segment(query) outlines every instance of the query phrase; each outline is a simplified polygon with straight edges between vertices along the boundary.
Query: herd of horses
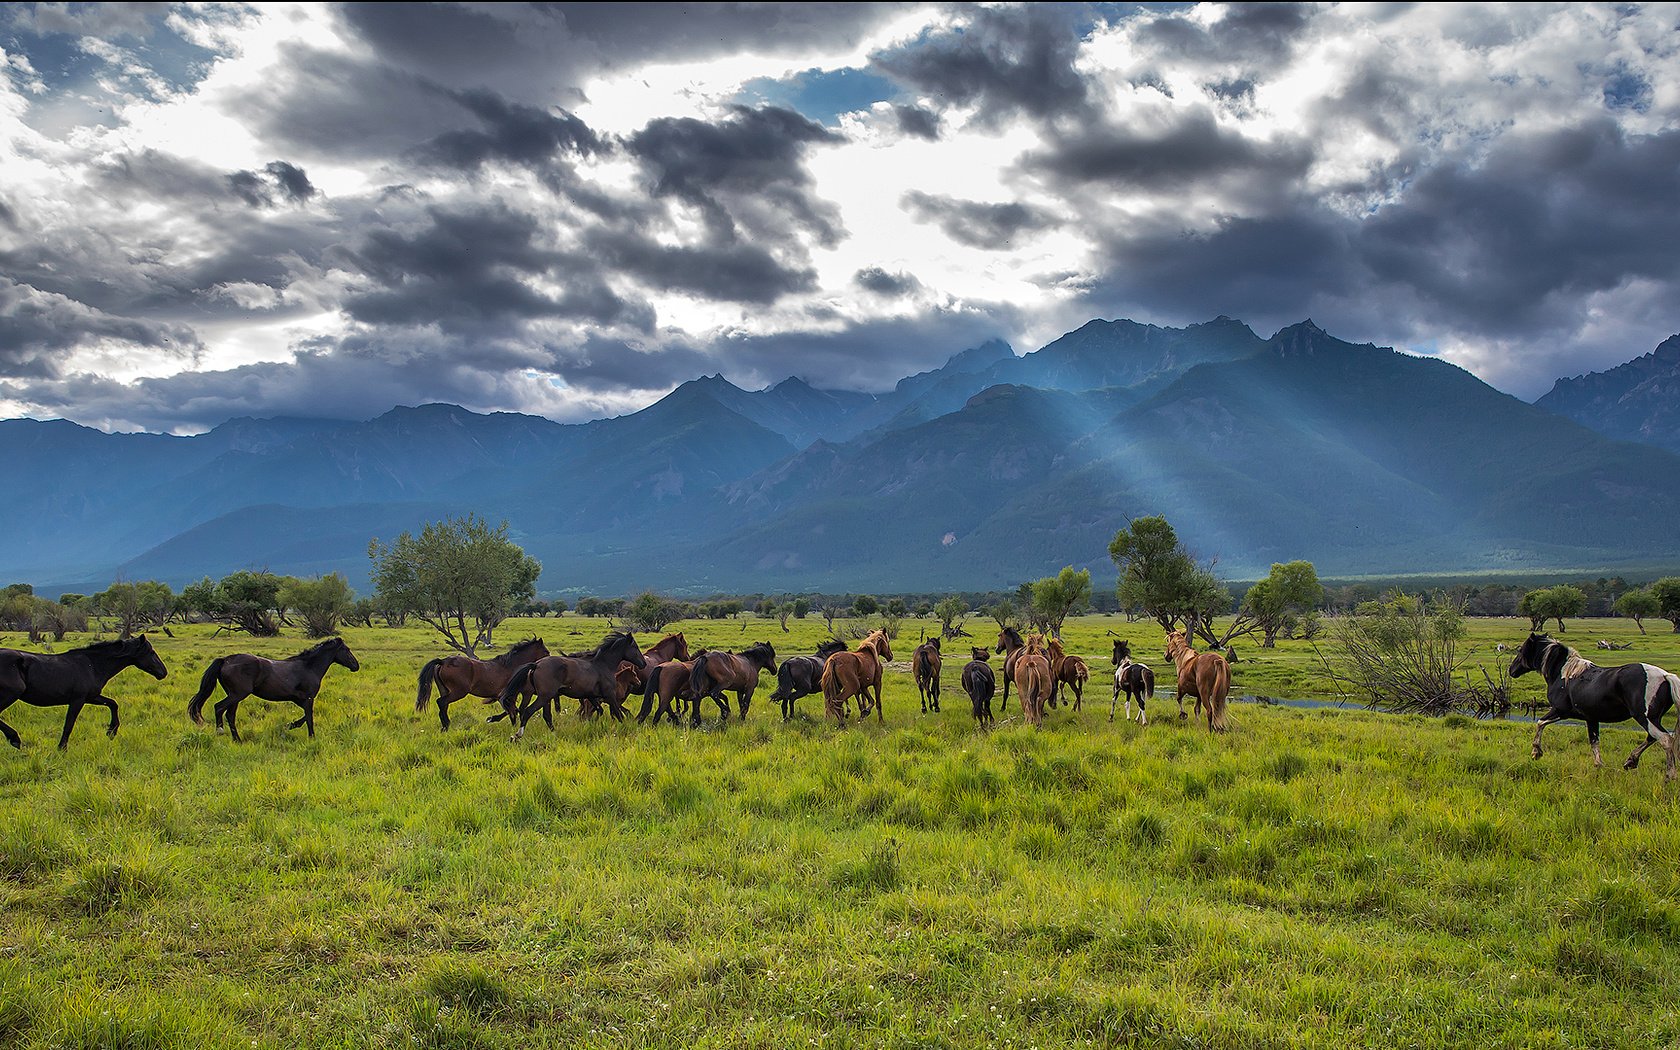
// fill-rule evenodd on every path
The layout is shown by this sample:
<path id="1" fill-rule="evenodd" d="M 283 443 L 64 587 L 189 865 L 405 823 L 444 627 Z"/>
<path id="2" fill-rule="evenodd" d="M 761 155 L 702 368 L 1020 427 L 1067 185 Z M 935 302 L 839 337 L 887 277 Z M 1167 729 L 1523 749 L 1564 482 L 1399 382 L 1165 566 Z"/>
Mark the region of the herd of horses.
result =
<path id="1" fill-rule="evenodd" d="M 644 651 L 629 632 L 610 632 L 594 650 L 551 655 L 540 638 L 527 639 L 487 661 L 459 655 L 428 661 L 419 672 L 416 710 L 422 712 L 435 695 L 440 726 L 450 728 L 449 706 L 472 695 L 501 708 L 489 721 L 509 720 L 519 740 L 532 716 L 539 713 L 552 729 L 554 705 L 563 697 L 576 700 L 585 718 L 607 711 L 622 722 L 629 697 L 641 694 L 637 721 L 687 718 L 698 727 L 708 697 L 726 721 L 732 713 L 727 691 L 744 721 L 763 672 L 774 676 L 783 719 L 793 718 L 796 699 L 821 693 L 826 717 L 844 726 L 855 700 L 857 716 L 884 722 L 883 678 L 893 654 L 890 638 L 876 629 L 850 650 L 840 641 L 825 642 L 814 654 L 779 661 L 771 644 L 760 641 L 738 652 L 701 649 L 691 654 L 683 634 L 671 633 Z M 1549 636 L 1532 633 L 1512 658 L 1508 672 L 1514 677 L 1536 671 L 1547 686 L 1548 711 L 1538 719 L 1530 753 L 1539 759 L 1543 730 L 1560 719 L 1585 721 L 1595 765 L 1600 767 L 1599 727 L 1633 719 L 1647 735 L 1623 764 L 1632 770 L 1653 742 L 1665 748 L 1667 779 L 1675 777 L 1680 735 L 1664 730 L 1661 720 L 1680 698 L 1680 677 L 1650 663 L 1600 667 Z M 82 708 L 94 704 L 110 711 L 107 734 L 114 737 L 119 727 L 118 704 L 104 693 L 108 681 L 130 666 L 163 680 L 168 671 L 145 635 L 51 654 L 0 649 L 0 714 L 15 703 L 68 708 L 58 747 L 65 749 Z M 203 725 L 203 706 L 219 686 L 225 695 L 214 706 L 215 724 L 238 742 L 237 707 L 248 696 L 296 705 L 302 714 L 287 726 L 315 736 L 314 703 L 326 673 L 335 663 L 357 672 L 360 664 L 346 642 L 335 636 L 282 661 L 241 653 L 214 659 L 203 673 L 186 714 Z M 993 650 L 974 646 L 959 679 L 978 725 L 992 725 L 997 682 L 989 657 L 1003 653 L 1002 705 L 1014 685 L 1025 722 L 1038 728 L 1070 687 L 1073 711 L 1080 711 L 1090 669 L 1084 659 L 1065 652 L 1059 640 L 1004 627 Z M 1182 630 L 1168 633 L 1164 654 L 1176 670 L 1179 717 L 1187 718 L 1183 699 L 1190 697 L 1210 732 L 1225 732 L 1232 677 L 1225 658 L 1216 652 L 1197 653 Z M 1140 727 L 1148 724 L 1146 701 L 1154 697 L 1154 673 L 1133 658 L 1127 641 L 1115 639 L 1110 722 L 1123 694 L 1127 721 L 1135 700 Z M 910 665 L 924 713 L 940 711 L 942 652 L 937 636 L 916 646 Z M 17 731 L 0 720 L 0 732 L 14 748 L 22 748 Z"/>

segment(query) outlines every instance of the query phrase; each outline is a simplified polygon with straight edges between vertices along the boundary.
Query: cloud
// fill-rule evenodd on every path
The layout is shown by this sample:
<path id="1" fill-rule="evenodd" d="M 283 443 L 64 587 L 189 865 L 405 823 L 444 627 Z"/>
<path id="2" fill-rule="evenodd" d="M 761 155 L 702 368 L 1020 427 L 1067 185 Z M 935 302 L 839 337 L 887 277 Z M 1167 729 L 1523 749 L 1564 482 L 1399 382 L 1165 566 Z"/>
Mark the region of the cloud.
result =
<path id="1" fill-rule="evenodd" d="M 930 141 L 939 140 L 941 121 L 936 112 L 917 106 L 899 104 L 892 106 L 899 130 L 909 136 Z"/>
<path id="2" fill-rule="evenodd" d="M 899 297 L 911 294 L 921 289 L 923 285 L 912 274 L 901 272 L 890 273 L 879 267 L 867 267 L 856 272 L 853 282 L 860 287 L 880 295 L 892 297 Z"/>
<path id="3" fill-rule="evenodd" d="M 966 246 L 986 250 L 1004 250 L 1040 231 L 1058 225 L 1054 217 L 1038 209 L 1018 202 L 988 203 L 940 197 L 918 191 L 911 191 L 902 198 L 902 206 L 917 220 L 936 224 L 952 239 Z"/>
<path id="4" fill-rule="evenodd" d="M 1186 182 L 1236 175 L 1275 182 L 1302 177 L 1316 158 L 1312 149 L 1304 142 L 1287 140 L 1279 144 L 1261 143 L 1219 125 L 1206 109 L 1184 113 L 1168 127 L 1155 133 L 1107 123 L 1074 135 L 1058 136 L 1052 149 L 1025 154 L 1021 163 L 1025 168 L 1042 170 L 1056 179 L 1074 184 L 1097 182 L 1134 187 L 1181 190 Z"/>
<path id="5" fill-rule="evenodd" d="M 56 377 L 62 373 L 62 352 L 91 343 L 164 349 L 186 356 L 199 347 L 191 331 L 182 327 L 111 316 L 63 295 L 44 291 L 0 276 L 0 371 L 7 377 Z"/>

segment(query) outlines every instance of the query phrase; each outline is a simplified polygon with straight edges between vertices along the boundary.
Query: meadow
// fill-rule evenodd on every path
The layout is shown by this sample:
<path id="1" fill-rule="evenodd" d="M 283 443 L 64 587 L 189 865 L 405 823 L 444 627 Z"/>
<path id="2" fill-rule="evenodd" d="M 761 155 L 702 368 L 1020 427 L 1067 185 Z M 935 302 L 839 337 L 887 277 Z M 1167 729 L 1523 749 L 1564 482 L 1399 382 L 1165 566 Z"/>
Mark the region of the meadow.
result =
<path id="1" fill-rule="evenodd" d="M 579 721 L 569 704 L 553 733 L 537 722 L 517 746 L 474 700 L 455 705 L 450 733 L 414 706 L 416 671 L 443 650 L 422 628 L 346 630 L 363 670 L 331 669 L 317 705 L 318 738 L 283 730 L 297 709 L 248 699 L 240 710 L 244 746 L 187 720 L 184 707 L 210 658 L 236 650 L 290 656 L 307 640 L 230 638 L 193 625 L 153 640 L 172 672 L 162 683 L 128 670 L 106 691 L 122 704 L 123 730 L 108 741 L 101 710 L 85 713 L 65 754 L 54 749 L 63 709 L 8 708 L 26 749 L 0 748 L 0 1042 L 7 1047 L 469 1047 L 1670 1046 L 1680 1043 L 1680 784 L 1664 784 L 1657 750 L 1633 773 L 1618 767 L 1639 736 L 1624 726 L 1604 730 L 1605 769 L 1595 770 L 1579 723 L 1548 729 L 1546 756 L 1529 758 L 1532 724 L 1237 704 L 1225 737 L 1177 720 L 1158 626 L 1093 615 L 1068 623 L 1069 648 L 1090 660 L 1094 678 L 1084 711 L 1054 710 L 1041 733 L 1023 727 L 1014 701 L 995 731 L 974 730 L 958 681 L 966 640 L 946 643 L 943 712 L 921 715 L 907 660 L 926 621 L 906 620 L 886 687 L 886 724 L 825 725 L 817 697 L 783 725 L 765 678 L 747 721 L 694 729 Z M 1285 641 L 1273 652 L 1242 644 L 1235 692 L 1335 700 L 1312 645 Z M 1647 660 L 1680 670 L 1680 639 L 1662 622 L 1575 620 L 1566 638 L 1603 664 Z M 1125 637 L 1162 680 L 1149 728 L 1108 719 L 1110 631 Z M 784 657 L 815 648 L 820 620 L 680 622 L 692 645 L 737 648 L 763 637 Z M 504 624 L 500 644 L 540 632 L 555 651 L 592 646 L 605 622 L 571 617 Z M 1470 621 L 1472 660 L 1493 666 L 1527 621 Z M 1589 652 L 1598 637 L 1634 642 L 1631 652 Z M 978 643 L 991 642 L 990 621 L 969 620 Z M 1541 694 L 1530 676 L 1517 699 Z"/>

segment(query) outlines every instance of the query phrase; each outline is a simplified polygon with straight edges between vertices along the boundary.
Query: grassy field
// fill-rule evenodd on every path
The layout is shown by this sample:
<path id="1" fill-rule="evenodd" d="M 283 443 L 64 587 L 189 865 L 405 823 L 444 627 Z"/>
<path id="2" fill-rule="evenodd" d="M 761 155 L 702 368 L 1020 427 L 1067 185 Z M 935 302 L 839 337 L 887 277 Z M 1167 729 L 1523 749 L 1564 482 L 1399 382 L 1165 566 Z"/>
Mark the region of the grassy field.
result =
<path id="1" fill-rule="evenodd" d="M 1238 704 L 1226 737 L 1177 722 L 1164 695 L 1149 729 L 1107 720 L 1109 631 L 1119 632 L 1170 683 L 1157 626 L 1090 616 L 1068 626 L 1069 647 L 1092 658 L 1095 697 L 1082 713 L 1052 712 L 1042 733 L 1021 727 L 1018 707 L 991 733 L 974 731 L 956 679 L 964 657 L 947 658 L 944 712 L 920 716 L 906 662 L 923 623 L 907 623 L 887 687 L 887 723 L 839 730 L 820 722 L 820 698 L 784 726 L 763 685 L 748 722 L 697 731 L 561 719 L 556 733 L 536 724 L 518 746 L 473 703 L 457 705 L 449 734 L 412 704 L 419 664 L 442 651 L 419 629 L 347 631 L 363 671 L 331 670 L 317 707 L 318 738 L 282 729 L 296 711 L 249 699 L 241 709 L 245 746 L 187 721 L 184 706 L 209 658 L 235 649 L 290 656 L 306 641 L 213 638 L 195 626 L 156 640 L 170 679 L 125 672 L 107 691 L 124 706 L 121 735 L 107 741 L 102 710 L 85 714 L 66 754 L 53 750 L 63 709 L 9 708 L 26 750 L 0 749 L 0 1047 L 1114 1046 L 1640 1046 L 1680 1045 L 1680 784 L 1664 785 L 1657 750 L 1636 773 L 1618 768 L 1636 733 L 1607 727 L 1604 770 L 1593 769 L 1580 725 L 1550 729 L 1546 757 L 1529 759 L 1531 726 Z M 1288 641 L 1274 652 L 1243 645 L 1237 692 L 1334 699 L 1312 648 Z M 821 623 L 685 622 L 691 644 L 735 648 L 765 637 L 784 656 L 814 648 Z M 1680 638 L 1660 622 L 1643 638 L 1629 622 L 1580 620 L 1566 636 L 1585 651 L 1600 637 L 1635 641 L 1634 652 L 1588 655 L 1680 665 Z M 507 624 L 502 642 L 540 631 L 555 650 L 594 644 L 604 624 L 572 618 Z M 1527 621 L 1472 621 L 1473 660 L 1500 661 L 1493 644 L 1521 640 Z"/>

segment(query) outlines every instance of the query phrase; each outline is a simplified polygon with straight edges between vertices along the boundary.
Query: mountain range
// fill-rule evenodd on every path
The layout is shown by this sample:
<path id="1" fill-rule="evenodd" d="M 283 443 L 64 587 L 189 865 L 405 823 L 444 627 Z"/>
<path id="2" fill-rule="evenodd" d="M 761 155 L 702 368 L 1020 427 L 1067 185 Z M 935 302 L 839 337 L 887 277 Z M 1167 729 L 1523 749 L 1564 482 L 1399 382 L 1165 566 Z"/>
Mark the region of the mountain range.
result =
<path id="1" fill-rule="evenodd" d="M 876 394 L 817 389 L 798 377 L 752 392 L 715 375 L 689 381 L 641 412 L 579 424 L 437 404 L 395 409 L 367 422 L 235 418 L 198 437 L 104 433 L 64 421 L 0 421 L 0 475 L 20 527 L 0 561 L 0 579 L 34 581 L 45 591 L 98 589 L 118 577 L 184 583 L 250 566 L 303 575 L 339 570 L 365 588 L 368 542 L 468 511 L 509 523 L 511 536 L 544 564 L 543 593 L 976 590 L 1010 586 L 1072 564 L 1111 577 L 1107 541 L 1134 516 L 1164 513 L 1189 545 L 1231 579 L 1263 575 L 1272 562 L 1306 557 L 1326 576 L 1680 567 L 1680 430 L 1659 393 L 1680 367 L 1680 337 L 1612 372 L 1562 381 L 1535 406 L 1501 393 L 1448 362 L 1338 340 L 1307 320 L 1263 339 L 1240 321 L 1224 317 L 1182 329 L 1097 319 L 1025 356 L 994 340 Z"/>

